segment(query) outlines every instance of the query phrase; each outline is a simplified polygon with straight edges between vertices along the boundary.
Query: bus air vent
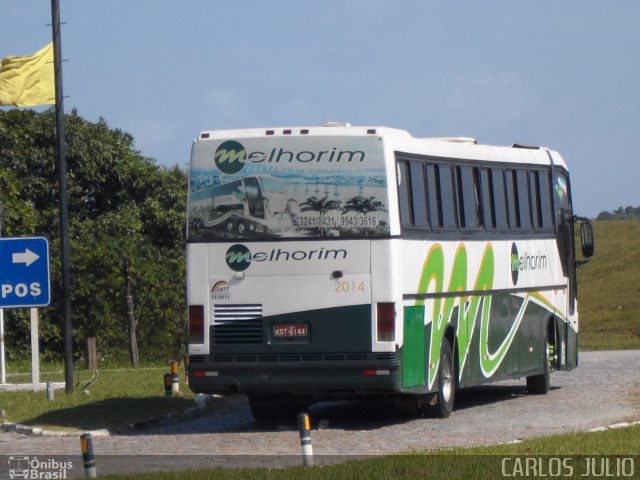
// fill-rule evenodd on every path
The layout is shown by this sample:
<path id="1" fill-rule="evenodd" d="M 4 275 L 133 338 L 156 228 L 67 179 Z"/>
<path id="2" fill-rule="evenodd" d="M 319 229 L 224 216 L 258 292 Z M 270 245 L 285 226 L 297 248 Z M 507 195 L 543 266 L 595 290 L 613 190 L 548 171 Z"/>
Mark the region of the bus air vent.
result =
<path id="1" fill-rule="evenodd" d="M 512 148 L 525 149 L 538 150 L 541 148 L 538 146 L 534 146 L 522 144 L 513 143 L 515 144 L 512 144 Z"/>
<path id="2" fill-rule="evenodd" d="M 324 123 L 324 127 L 343 128 L 350 128 L 351 124 L 347 122 L 331 121 Z"/>
<path id="3" fill-rule="evenodd" d="M 250 304 L 248 305 L 214 305 L 213 324 L 211 328 L 212 338 L 213 345 L 238 344 L 258 344 L 263 343 L 263 334 L 262 305 L 258 304 Z"/>

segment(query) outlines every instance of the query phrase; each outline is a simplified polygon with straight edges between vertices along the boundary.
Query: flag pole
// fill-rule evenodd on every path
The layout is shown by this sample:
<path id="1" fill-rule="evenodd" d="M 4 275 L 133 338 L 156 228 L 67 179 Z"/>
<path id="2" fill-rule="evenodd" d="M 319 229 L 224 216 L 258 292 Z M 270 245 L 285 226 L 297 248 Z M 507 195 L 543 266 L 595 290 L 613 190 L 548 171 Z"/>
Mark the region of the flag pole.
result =
<path id="1" fill-rule="evenodd" d="M 56 132 L 57 141 L 56 146 L 57 168 L 59 188 L 60 232 L 61 266 L 63 309 L 63 319 L 62 326 L 65 372 L 65 390 L 67 394 L 73 393 L 73 367 L 72 344 L 71 304 L 70 289 L 70 271 L 68 231 L 67 177 L 65 145 L 65 124 L 63 98 L 61 46 L 59 0 L 51 0 L 52 22 L 52 31 L 54 55 L 55 98 Z"/>

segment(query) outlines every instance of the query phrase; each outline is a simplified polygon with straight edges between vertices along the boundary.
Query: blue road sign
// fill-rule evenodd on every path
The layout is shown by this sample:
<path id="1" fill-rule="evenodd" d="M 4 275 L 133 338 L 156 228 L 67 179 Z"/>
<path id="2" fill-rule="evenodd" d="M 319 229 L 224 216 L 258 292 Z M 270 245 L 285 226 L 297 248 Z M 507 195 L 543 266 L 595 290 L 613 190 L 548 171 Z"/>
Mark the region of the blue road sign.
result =
<path id="1" fill-rule="evenodd" d="M 19 237 L 17 238 L 0 238 L 0 308 L 19 308 L 47 306 L 50 302 L 49 248 L 47 239 L 43 237 Z"/>

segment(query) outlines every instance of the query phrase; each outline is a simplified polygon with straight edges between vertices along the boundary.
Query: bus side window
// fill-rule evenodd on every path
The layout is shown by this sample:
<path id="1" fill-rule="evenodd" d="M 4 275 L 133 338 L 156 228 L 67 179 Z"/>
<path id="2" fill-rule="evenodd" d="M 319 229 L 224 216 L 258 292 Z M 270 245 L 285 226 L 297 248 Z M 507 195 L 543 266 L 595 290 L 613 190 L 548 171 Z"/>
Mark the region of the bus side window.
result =
<path id="1" fill-rule="evenodd" d="M 400 220 L 402 226 L 413 226 L 413 214 L 411 202 L 410 182 L 411 182 L 409 174 L 408 162 L 404 161 L 399 161 L 397 164 L 399 207 L 400 207 Z"/>
<path id="2" fill-rule="evenodd" d="M 538 179 L 535 171 L 531 171 L 529 175 L 530 198 L 531 202 L 532 224 L 535 229 L 538 229 L 542 227 L 542 224 L 540 208 L 540 199 Z"/>
<path id="3" fill-rule="evenodd" d="M 485 226 L 488 230 L 496 229 L 496 222 L 495 195 L 492 183 L 492 171 L 489 169 L 482 169 L 481 172 L 482 199 L 483 215 Z"/>
<path id="4" fill-rule="evenodd" d="M 442 226 L 444 228 L 456 228 L 457 226 L 456 209 L 453 172 L 451 166 L 446 164 L 438 164 L 436 169 L 438 176 L 439 197 L 441 202 Z"/>
<path id="5" fill-rule="evenodd" d="M 555 176 L 554 188 L 553 188 L 555 196 L 556 202 L 556 210 L 565 210 L 572 211 L 570 198 L 569 197 L 569 183 L 567 178 L 563 173 L 558 172 Z"/>
<path id="6" fill-rule="evenodd" d="M 410 161 L 411 193 L 414 226 L 423 228 L 428 227 L 427 207 L 424 164 L 421 162 Z"/>
<path id="7" fill-rule="evenodd" d="M 505 174 L 506 184 L 507 201 L 509 213 L 509 224 L 512 230 L 516 230 L 521 228 L 520 219 L 520 211 L 518 203 L 516 176 L 516 172 L 512 170 L 506 170 Z"/>
<path id="8" fill-rule="evenodd" d="M 492 168 L 489 172 L 491 179 L 493 198 L 495 208 L 496 228 L 504 230 L 508 229 L 508 214 L 506 202 L 506 195 L 505 188 L 504 173 L 502 169 Z"/>
<path id="9" fill-rule="evenodd" d="M 427 190 L 428 198 L 429 214 L 431 221 L 432 228 L 440 228 L 443 226 L 442 215 L 442 206 L 440 201 L 437 172 L 437 167 L 432 164 L 427 164 Z"/>
<path id="10" fill-rule="evenodd" d="M 543 228 L 553 228 L 553 217 L 551 195 L 551 190 L 550 173 L 547 171 L 538 171 L 537 175 L 539 187 L 540 199 L 540 213 L 542 225 Z"/>
<path id="11" fill-rule="evenodd" d="M 476 229 L 480 227 L 482 223 L 482 216 L 480 211 L 479 184 L 478 169 L 466 166 L 459 166 L 457 169 L 459 209 L 460 227 L 467 229 Z"/>
<path id="12" fill-rule="evenodd" d="M 521 229 L 530 229 L 531 227 L 530 191 L 527 172 L 523 170 L 517 170 L 516 173 L 517 191 L 520 225 Z"/>
<path id="13" fill-rule="evenodd" d="M 530 175 L 531 196 L 532 204 L 534 228 L 547 229 L 553 227 L 552 216 L 552 208 L 551 206 L 549 173 L 545 171 L 540 170 L 536 171 L 532 171 Z"/>

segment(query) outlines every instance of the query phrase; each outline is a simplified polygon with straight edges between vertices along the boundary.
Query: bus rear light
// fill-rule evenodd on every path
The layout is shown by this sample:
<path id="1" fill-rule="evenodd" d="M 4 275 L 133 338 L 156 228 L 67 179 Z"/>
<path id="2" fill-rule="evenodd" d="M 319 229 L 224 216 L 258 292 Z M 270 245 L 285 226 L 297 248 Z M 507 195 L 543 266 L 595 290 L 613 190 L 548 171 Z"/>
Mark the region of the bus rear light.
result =
<path id="1" fill-rule="evenodd" d="M 395 341 L 395 303 L 377 303 L 377 340 L 380 342 L 390 342 Z"/>
<path id="2" fill-rule="evenodd" d="M 200 305 L 189 305 L 189 343 L 194 344 L 204 344 L 204 306 Z"/>
<path id="3" fill-rule="evenodd" d="M 192 372 L 192 376 L 195 377 L 217 377 L 219 372 L 215 371 L 204 371 L 198 370 Z"/>
<path id="4" fill-rule="evenodd" d="M 363 375 L 366 376 L 386 376 L 390 375 L 390 370 L 367 369 L 363 371 Z"/>

